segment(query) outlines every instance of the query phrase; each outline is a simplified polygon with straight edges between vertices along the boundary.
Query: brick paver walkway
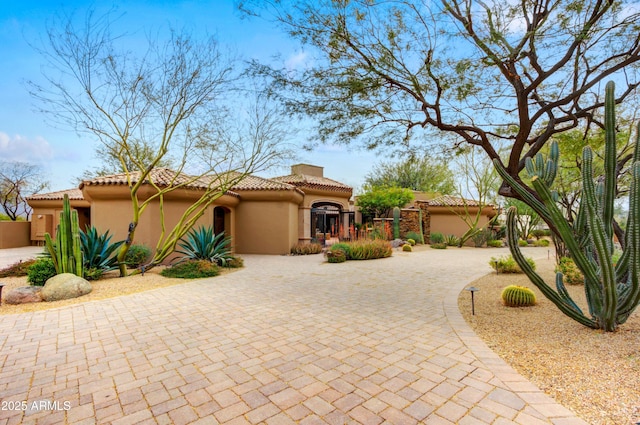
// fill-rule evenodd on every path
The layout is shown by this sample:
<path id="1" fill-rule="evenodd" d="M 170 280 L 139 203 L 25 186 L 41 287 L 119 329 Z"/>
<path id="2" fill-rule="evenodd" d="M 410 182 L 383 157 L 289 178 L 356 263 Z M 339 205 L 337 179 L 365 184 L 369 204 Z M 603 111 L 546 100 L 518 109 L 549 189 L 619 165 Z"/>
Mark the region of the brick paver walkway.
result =
<path id="1" fill-rule="evenodd" d="M 487 259 L 500 250 L 450 249 L 409 253 L 395 252 L 391 259 L 327 265 L 319 255 L 304 257 L 245 256 L 246 268 L 233 274 L 133 295 L 36 313 L 0 316 L 0 424 L 238 424 L 453 424 L 586 424 L 507 366 L 470 331 L 457 310 L 456 296 L 468 282 L 488 272 Z"/>

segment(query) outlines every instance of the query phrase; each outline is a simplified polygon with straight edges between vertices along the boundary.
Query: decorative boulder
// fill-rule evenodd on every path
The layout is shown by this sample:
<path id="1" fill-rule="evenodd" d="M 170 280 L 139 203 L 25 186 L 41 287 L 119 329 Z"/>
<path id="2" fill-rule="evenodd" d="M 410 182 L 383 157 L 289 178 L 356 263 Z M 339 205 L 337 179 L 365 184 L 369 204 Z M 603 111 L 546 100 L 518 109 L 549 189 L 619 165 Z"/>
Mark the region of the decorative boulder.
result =
<path id="1" fill-rule="evenodd" d="M 5 295 L 4 301 L 8 304 L 16 305 L 19 304 L 40 302 L 42 301 L 41 292 L 42 287 L 32 286 L 25 286 L 12 289 Z"/>
<path id="2" fill-rule="evenodd" d="M 397 248 L 402 247 L 407 242 L 401 239 L 395 239 L 391 241 L 391 244 L 392 248 Z"/>
<path id="3" fill-rule="evenodd" d="M 75 298 L 89 293 L 93 290 L 91 284 L 86 280 L 80 277 L 70 273 L 62 273 L 48 279 L 41 292 L 42 298 L 45 301 L 54 301 Z"/>

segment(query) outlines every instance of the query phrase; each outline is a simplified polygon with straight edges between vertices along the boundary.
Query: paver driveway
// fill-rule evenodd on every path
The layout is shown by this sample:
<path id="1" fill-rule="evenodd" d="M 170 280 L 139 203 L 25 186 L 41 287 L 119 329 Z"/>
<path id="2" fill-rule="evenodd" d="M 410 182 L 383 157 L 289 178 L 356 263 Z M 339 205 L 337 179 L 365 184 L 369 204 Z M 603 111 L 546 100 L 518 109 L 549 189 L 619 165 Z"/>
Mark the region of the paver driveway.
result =
<path id="1" fill-rule="evenodd" d="M 246 268 L 233 274 L 138 294 L 30 314 L 0 316 L 0 401 L 0 424 L 137 424 L 229 423 L 304 424 L 398 424 L 535 424 L 540 423 L 585 424 L 503 363 L 469 330 L 457 310 L 456 296 L 466 283 L 490 271 L 487 260 L 502 250 L 452 249 L 409 253 L 395 252 L 391 259 L 327 265 L 320 255 L 301 257 L 245 256 Z"/>

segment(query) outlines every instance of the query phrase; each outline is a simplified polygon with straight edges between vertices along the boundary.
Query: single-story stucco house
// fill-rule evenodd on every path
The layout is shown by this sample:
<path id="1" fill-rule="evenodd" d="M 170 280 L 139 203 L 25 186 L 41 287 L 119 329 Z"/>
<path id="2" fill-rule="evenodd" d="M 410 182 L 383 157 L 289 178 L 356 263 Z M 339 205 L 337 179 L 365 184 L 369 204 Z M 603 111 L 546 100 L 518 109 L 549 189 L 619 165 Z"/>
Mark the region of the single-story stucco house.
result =
<path id="1" fill-rule="evenodd" d="M 222 232 L 231 237 L 233 250 L 237 253 L 278 254 L 287 254 L 297 242 L 307 242 L 319 235 L 347 237 L 354 215 L 348 210 L 353 188 L 323 176 L 323 167 L 305 164 L 298 164 L 291 167 L 291 175 L 272 178 L 248 176 L 232 187 L 213 203 L 199 220 L 198 225 L 213 226 L 215 234 Z M 68 194 L 72 208 L 78 210 L 81 229 L 90 224 L 102 232 L 109 230 L 114 236 L 113 240 L 125 240 L 132 215 L 130 192 L 125 174 L 117 174 L 84 181 L 75 189 L 36 195 L 27 199 L 33 210 L 31 232 L 32 243 L 41 243 L 46 232 L 52 234 L 58 223 L 64 195 Z M 195 181 L 167 194 L 164 199 L 165 222 L 167 229 L 171 229 L 191 204 L 200 197 L 207 184 L 201 181 Z M 154 201 L 143 213 L 135 233 L 135 243 L 155 247 L 159 237 L 161 227 L 159 201 Z M 156 185 L 163 186 L 182 177 L 167 169 L 155 169 L 152 177 Z M 152 195 L 155 190 L 151 184 L 145 184 L 139 193 L 142 199 Z"/>

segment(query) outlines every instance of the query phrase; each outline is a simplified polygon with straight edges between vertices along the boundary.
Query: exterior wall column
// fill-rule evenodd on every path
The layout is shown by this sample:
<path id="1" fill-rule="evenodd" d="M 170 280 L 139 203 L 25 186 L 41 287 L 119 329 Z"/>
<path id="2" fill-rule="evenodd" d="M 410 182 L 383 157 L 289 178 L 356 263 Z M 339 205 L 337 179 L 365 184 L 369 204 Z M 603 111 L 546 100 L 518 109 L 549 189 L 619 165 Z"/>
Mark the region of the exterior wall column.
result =
<path id="1" fill-rule="evenodd" d="M 298 211 L 299 217 L 299 224 L 298 231 L 299 237 L 299 242 L 306 243 L 310 242 L 312 238 L 311 233 L 311 207 L 300 206 Z"/>

